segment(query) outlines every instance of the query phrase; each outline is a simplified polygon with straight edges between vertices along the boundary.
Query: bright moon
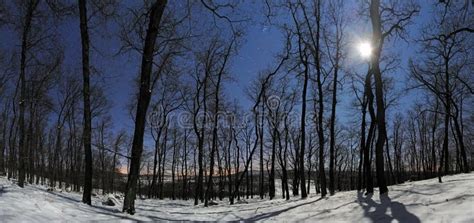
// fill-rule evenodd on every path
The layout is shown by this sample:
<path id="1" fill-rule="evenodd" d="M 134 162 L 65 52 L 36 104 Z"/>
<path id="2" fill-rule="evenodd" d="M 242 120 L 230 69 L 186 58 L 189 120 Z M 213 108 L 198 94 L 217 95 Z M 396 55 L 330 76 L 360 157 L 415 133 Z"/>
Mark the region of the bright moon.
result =
<path id="1" fill-rule="evenodd" d="M 358 47 L 360 53 L 363 58 L 369 58 L 372 52 L 372 48 L 370 44 L 371 43 L 365 42 L 361 43 L 360 43 Z"/>

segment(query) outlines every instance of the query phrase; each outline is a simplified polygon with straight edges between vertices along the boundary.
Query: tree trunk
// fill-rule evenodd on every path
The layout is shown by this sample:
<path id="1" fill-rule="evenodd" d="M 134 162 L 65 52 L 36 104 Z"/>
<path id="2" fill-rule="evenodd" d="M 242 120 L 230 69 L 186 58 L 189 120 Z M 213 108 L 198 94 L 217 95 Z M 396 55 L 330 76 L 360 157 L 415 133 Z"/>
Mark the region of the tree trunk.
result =
<path id="1" fill-rule="evenodd" d="M 25 141 L 26 135 L 25 125 L 24 120 L 24 116 L 26 105 L 26 63 L 29 46 L 28 40 L 30 31 L 32 25 L 33 15 L 39 3 L 39 0 L 32 0 L 28 2 L 28 7 L 24 21 L 22 33 L 21 55 L 20 66 L 20 93 L 19 114 L 19 118 L 18 122 L 20 131 L 19 144 L 19 167 L 18 186 L 23 188 L 25 179 L 26 171 L 26 160 L 27 158 Z"/>
<path id="2" fill-rule="evenodd" d="M 8 113 L 8 107 L 6 104 L 2 113 L 2 118 L 1 116 L 2 123 L 2 127 L 1 125 L 2 130 L 2 134 L 0 140 L 0 174 L 5 174 L 5 164 L 6 158 L 5 156 L 7 144 L 7 133 Z"/>
<path id="3" fill-rule="evenodd" d="M 205 133 L 205 128 L 207 117 L 207 103 L 206 105 L 207 85 L 208 74 L 207 71 L 202 84 L 203 88 L 203 110 L 202 115 L 203 113 L 203 119 L 200 128 L 200 132 L 197 125 L 197 121 L 199 113 L 199 108 L 194 111 L 193 124 L 194 129 L 198 142 L 198 174 L 196 186 L 195 191 L 195 198 L 194 205 L 198 205 L 200 199 L 202 203 L 204 199 L 203 179 L 204 177 L 203 160 Z M 197 89 L 196 96 L 196 102 L 198 105 L 200 100 L 199 96 L 200 88 Z"/>
<path id="4" fill-rule="evenodd" d="M 163 190 L 164 192 L 164 184 L 165 170 L 166 158 L 167 148 L 168 136 L 169 122 L 166 122 L 164 135 L 164 139 L 162 145 L 160 157 L 160 162 L 161 166 L 159 170 L 159 195 L 159 199 L 163 199 L 164 197 Z"/>
<path id="5" fill-rule="evenodd" d="M 391 179 L 393 184 L 395 183 L 395 176 L 394 176 L 392 164 L 390 154 L 389 147 L 389 143 L 387 138 L 386 142 L 386 146 L 387 160 L 389 170 L 389 174 L 391 178 L 389 179 Z"/>
<path id="6" fill-rule="evenodd" d="M 375 90 L 377 109 L 377 132 L 378 134 L 376 142 L 376 168 L 377 182 L 380 192 L 380 194 L 384 194 L 388 192 L 388 189 L 386 185 L 384 171 L 384 161 L 383 148 L 387 137 L 386 136 L 385 109 L 384 103 L 383 88 L 383 83 L 380 69 L 379 64 L 380 55 L 382 48 L 382 39 L 381 22 L 379 10 L 380 6 L 380 0 L 372 0 L 370 7 L 370 15 L 372 24 L 373 32 L 373 37 L 372 41 L 375 46 L 374 53 L 371 59 L 371 68 L 374 75 L 375 83 Z"/>
<path id="7" fill-rule="evenodd" d="M 148 29 L 146 35 L 143 51 L 140 80 L 140 88 L 138 100 L 133 141 L 132 145 L 130 170 L 126 187 L 123 207 L 123 211 L 132 214 L 136 213 L 134 205 L 136 196 L 136 189 L 138 179 L 139 181 L 140 161 L 143 149 L 143 139 L 145 127 L 146 115 L 151 96 L 150 82 L 153 62 L 154 48 L 157 36 L 159 31 L 160 23 L 167 1 L 168 0 L 158 0 L 151 6 Z"/>
<path id="8" fill-rule="evenodd" d="M 184 133 L 184 137 L 183 142 L 184 140 L 184 147 L 183 145 L 184 151 L 184 174 L 182 174 L 183 176 L 183 186 L 182 190 L 183 194 L 183 199 L 186 200 L 188 199 L 188 196 L 187 191 L 188 193 L 187 186 L 187 176 L 188 172 L 187 159 L 187 131 L 185 128 Z"/>
<path id="9" fill-rule="evenodd" d="M 178 148 L 177 143 L 177 136 L 176 129 L 177 128 L 173 129 L 173 146 L 172 163 L 172 192 L 171 196 L 172 200 L 174 200 L 176 199 L 175 194 L 175 175 L 177 151 Z"/>
<path id="10" fill-rule="evenodd" d="M 163 125 L 159 127 L 157 135 L 155 139 L 155 145 L 153 163 L 153 170 L 152 181 L 148 192 L 148 196 L 151 198 L 152 197 L 156 197 L 156 190 L 157 172 L 158 158 L 158 154 L 160 150 L 160 142 L 161 134 L 163 129 Z M 160 156 L 160 161 L 161 159 L 161 154 Z"/>
<path id="11" fill-rule="evenodd" d="M 305 144 L 305 137 L 306 133 L 305 129 L 306 115 L 306 101 L 307 89 L 309 77 L 308 65 L 306 62 L 305 64 L 304 78 L 303 87 L 302 97 L 301 114 L 301 135 L 300 140 L 301 140 L 299 164 L 299 169 L 300 179 L 299 179 L 301 190 L 301 198 L 305 198 L 307 197 L 305 176 L 304 166 Z"/>
<path id="12" fill-rule="evenodd" d="M 458 140 L 461 158 L 462 160 L 461 171 L 463 171 L 465 173 L 469 173 L 470 171 L 469 165 L 467 160 L 467 156 L 464 143 L 463 134 L 459 123 L 458 118 L 459 115 L 455 115 L 457 116 L 453 117 L 454 124 L 455 130 Z"/>
<path id="13" fill-rule="evenodd" d="M 431 154 L 432 162 L 431 175 L 434 176 L 435 176 L 436 168 L 436 148 L 435 144 L 436 138 L 436 131 L 438 119 L 438 111 L 439 101 L 440 100 L 436 99 L 436 105 L 434 115 L 434 119 L 432 128 L 431 133 Z"/>
<path id="14" fill-rule="evenodd" d="M 91 115 L 90 92 L 90 78 L 89 55 L 89 48 L 88 21 L 86 2 L 86 0 L 78 0 L 80 16 L 81 44 L 82 42 L 82 60 L 83 82 L 83 92 L 84 114 L 84 118 L 83 141 L 85 158 L 84 160 L 85 164 L 84 183 L 84 189 L 82 198 L 82 202 L 91 205 L 92 179 L 93 172 L 92 163 L 91 135 Z"/>
<path id="15" fill-rule="evenodd" d="M 362 110 L 361 136 L 361 147 L 364 152 L 364 159 L 363 157 L 364 165 L 364 177 L 366 188 L 366 193 L 373 193 L 373 181 L 371 173 L 371 159 L 370 155 L 372 138 L 375 130 L 375 122 L 376 120 L 373 109 L 373 99 L 371 79 L 372 72 L 370 68 L 365 79 L 364 97 L 366 101 L 363 103 Z M 367 136 L 367 139 L 365 134 L 366 126 L 366 119 L 367 107 L 369 107 L 369 111 L 371 118 L 371 122 Z"/>
<path id="16" fill-rule="evenodd" d="M 269 177 L 269 197 L 271 201 L 275 196 L 275 160 L 276 150 L 277 130 L 277 119 L 276 117 L 273 123 L 272 145 L 271 158 L 271 167 Z"/>
<path id="17" fill-rule="evenodd" d="M 329 189 L 330 195 L 334 195 L 335 191 L 334 190 L 334 162 L 335 156 L 334 158 L 335 142 L 335 129 L 336 115 L 337 93 L 337 87 L 339 64 L 339 40 L 336 40 L 336 54 L 334 71 L 334 75 L 333 86 L 331 111 L 330 128 L 330 154 L 329 177 Z M 336 38 L 338 38 L 339 34 L 338 34 Z"/>
<path id="18" fill-rule="evenodd" d="M 261 199 L 265 198 L 264 197 L 264 169 L 263 152 L 264 130 L 264 126 L 265 108 L 264 103 L 262 103 L 262 111 L 260 124 L 259 128 L 260 146 L 260 168 L 259 187 L 259 194 Z M 262 97 L 265 99 L 265 95 L 264 93 Z"/>
<path id="19" fill-rule="evenodd" d="M 212 179 L 214 171 L 215 153 L 218 148 L 217 149 L 218 137 L 217 132 L 218 128 L 219 102 L 219 93 L 222 75 L 221 71 L 218 75 L 216 84 L 215 99 L 215 106 L 213 122 L 212 143 L 210 155 L 210 163 L 208 180 L 207 184 L 205 201 L 204 206 L 206 207 L 208 206 L 208 202 L 210 198 L 211 193 L 213 193 L 213 186 Z M 225 66 L 225 63 L 227 60 L 227 55 L 224 62 L 224 64 L 221 66 Z M 206 95 L 203 96 L 206 97 Z"/>
<path id="20" fill-rule="evenodd" d="M 319 145 L 319 175 L 321 186 L 321 197 L 325 197 L 327 193 L 325 166 L 324 152 L 325 144 L 323 124 L 324 116 L 323 86 L 321 78 L 322 72 L 320 53 L 320 32 L 321 26 L 320 22 L 321 18 L 321 2 L 322 1 L 318 0 L 317 5 L 317 19 L 316 24 L 317 28 L 316 35 L 316 56 L 315 58 L 317 78 L 318 102 L 319 107 L 318 108 L 317 126 L 317 130 Z"/>

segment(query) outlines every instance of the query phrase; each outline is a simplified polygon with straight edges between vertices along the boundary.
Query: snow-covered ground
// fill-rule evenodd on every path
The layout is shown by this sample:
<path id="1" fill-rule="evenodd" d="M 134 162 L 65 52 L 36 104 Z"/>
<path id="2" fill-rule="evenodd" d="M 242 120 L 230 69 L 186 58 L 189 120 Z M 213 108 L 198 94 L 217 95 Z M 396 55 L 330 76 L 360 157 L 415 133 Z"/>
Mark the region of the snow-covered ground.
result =
<path id="1" fill-rule="evenodd" d="M 44 222 L 59 221 L 63 222 L 104 221 L 172 221 L 176 220 L 197 221 L 267 221 L 290 222 L 300 221 L 313 222 L 319 221 L 324 222 L 474 222 L 474 174 L 461 174 L 444 177 L 444 183 L 439 184 L 436 179 L 408 183 L 389 187 L 389 197 L 379 197 L 377 190 L 373 197 L 367 197 L 354 191 L 344 192 L 322 199 L 313 194 L 305 200 L 293 197 L 289 202 L 279 198 L 272 201 L 255 199 L 249 200 L 244 203 L 229 205 L 227 201 L 217 201 L 219 205 L 206 208 L 200 205 L 195 207 L 191 201 L 151 200 L 137 200 L 137 213 L 132 216 L 120 212 L 121 206 L 110 207 L 102 205 L 102 197 L 93 197 L 93 207 L 81 204 L 81 194 L 62 192 L 48 192 L 45 187 L 35 186 L 27 186 L 22 189 L 4 178 L 0 178 L 0 222 Z"/>

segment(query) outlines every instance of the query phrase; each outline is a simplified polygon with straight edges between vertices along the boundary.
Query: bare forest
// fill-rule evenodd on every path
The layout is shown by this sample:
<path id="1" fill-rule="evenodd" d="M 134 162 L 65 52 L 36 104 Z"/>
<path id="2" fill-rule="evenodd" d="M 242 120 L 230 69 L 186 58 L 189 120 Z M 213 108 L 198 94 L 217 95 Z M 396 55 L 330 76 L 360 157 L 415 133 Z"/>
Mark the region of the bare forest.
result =
<path id="1" fill-rule="evenodd" d="M 474 161 L 474 2 L 469 0 L 416 1 L 380 0 L 264 0 L 258 1 L 194 0 L 174 1 L 160 0 L 138 1 L 100 0 L 34 0 L 12 1 L 0 0 L 0 175 L 23 190 L 35 185 L 53 193 L 59 190 L 81 195 L 78 203 L 94 206 L 96 197 L 114 195 L 112 206 L 118 206 L 122 216 L 140 214 L 143 202 L 162 202 L 156 208 L 181 200 L 189 206 L 203 207 L 228 205 L 238 211 L 241 204 L 256 200 L 286 200 L 329 199 L 347 191 L 357 191 L 362 199 L 371 199 L 372 195 L 389 196 L 392 186 L 421 180 L 436 179 L 434 186 L 446 184 L 446 176 L 471 172 Z M 410 215 L 404 215 L 406 222 L 418 222 Z M 396 210 L 392 200 L 392 214 Z M 257 221 L 264 218 L 245 219 Z"/>

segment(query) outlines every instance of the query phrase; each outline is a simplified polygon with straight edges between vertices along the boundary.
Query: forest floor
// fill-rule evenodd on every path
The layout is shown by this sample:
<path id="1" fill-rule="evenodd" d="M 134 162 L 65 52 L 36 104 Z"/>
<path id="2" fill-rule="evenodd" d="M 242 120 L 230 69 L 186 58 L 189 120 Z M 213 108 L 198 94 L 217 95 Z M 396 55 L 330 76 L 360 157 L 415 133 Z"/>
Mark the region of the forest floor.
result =
<path id="1" fill-rule="evenodd" d="M 42 186 L 28 185 L 21 189 L 12 182 L 3 177 L 0 178 L 0 222 L 49 222 L 118 221 L 266 221 L 289 222 L 301 221 L 312 222 L 447 222 L 474 222 L 474 173 L 449 176 L 443 178 L 444 182 L 440 184 L 434 179 L 406 183 L 389 187 L 389 195 L 380 197 L 377 190 L 374 195 L 368 197 L 356 191 L 340 192 L 326 198 L 321 198 L 315 194 L 311 194 L 307 199 L 293 198 L 288 201 L 279 198 L 272 200 L 249 199 L 238 204 L 229 205 L 227 201 L 217 201 L 218 205 L 207 208 L 200 205 L 194 206 L 192 201 L 170 200 L 137 200 L 136 205 L 137 213 L 133 216 L 121 213 L 121 204 L 112 207 L 101 204 L 105 197 L 99 196 L 93 197 L 93 207 L 81 203 L 81 194 L 55 191 L 51 192 Z"/>

